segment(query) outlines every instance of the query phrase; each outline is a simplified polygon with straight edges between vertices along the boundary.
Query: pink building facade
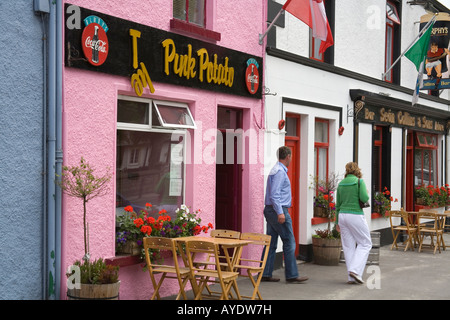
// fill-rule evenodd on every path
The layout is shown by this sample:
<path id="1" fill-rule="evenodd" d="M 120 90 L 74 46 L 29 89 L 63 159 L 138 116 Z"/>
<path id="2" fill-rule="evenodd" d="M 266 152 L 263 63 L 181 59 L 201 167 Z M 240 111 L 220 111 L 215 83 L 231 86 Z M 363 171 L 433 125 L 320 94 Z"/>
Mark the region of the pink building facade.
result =
<path id="1" fill-rule="evenodd" d="M 136 260 L 115 256 L 116 215 L 129 203 L 137 209 L 148 202 L 171 213 L 183 203 L 193 210 L 200 209 L 202 222 L 211 222 L 215 228 L 232 228 L 245 232 L 264 232 L 264 185 L 263 166 L 264 162 L 263 47 L 258 44 L 258 36 L 265 28 L 266 1 L 211 0 L 191 1 L 190 14 L 183 18 L 183 1 L 156 0 L 148 1 L 129 0 L 125 1 L 72 0 L 64 5 L 65 37 L 63 83 L 63 139 L 64 165 L 76 165 L 83 156 L 100 174 L 108 169 L 113 174 L 107 194 L 87 203 L 91 258 L 103 257 L 120 265 L 120 299 L 148 299 L 153 291 L 149 275 Z M 84 254 L 81 200 L 64 195 L 62 213 L 62 265 L 63 271 Z M 176 294 L 178 285 L 174 282 L 161 290 L 162 295 Z M 66 298 L 66 277 L 62 271 L 61 298 Z"/>

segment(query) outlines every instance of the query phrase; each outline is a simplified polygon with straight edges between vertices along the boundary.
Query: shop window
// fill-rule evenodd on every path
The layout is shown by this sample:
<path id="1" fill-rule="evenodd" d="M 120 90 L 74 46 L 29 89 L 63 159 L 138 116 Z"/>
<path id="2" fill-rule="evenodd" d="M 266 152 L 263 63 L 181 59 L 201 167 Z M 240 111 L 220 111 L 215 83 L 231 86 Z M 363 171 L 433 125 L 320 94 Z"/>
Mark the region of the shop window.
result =
<path id="1" fill-rule="evenodd" d="M 124 213 L 124 207 L 130 205 L 138 212 L 145 207 L 146 202 L 152 204 L 152 214 L 156 219 L 160 210 L 165 209 L 170 216 L 175 217 L 175 210 L 184 203 L 185 173 L 185 142 L 186 138 L 185 131 L 180 129 L 175 124 L 171 127 L 162 128 L 153 126 L 151 118 L 156 104 L 151 101 L 136 98 L 120 97 L 118 101 L 118 113 L 116 153 L 116 215 Z M 184 113 L 189 114 L 187 104 L 184 108 L 176 102 L 173 106 L 177 112 L 179 107 Z M 173 110 L 171 108 L 166 118 L 163 110 L 163 118 L 167 124 Z M 170 106 L 170 102 L 163 102 L 162 106 Z M 194 120 L 190 118 L 191 123 L 195 126 Z"/>
<path id="2" fill-rule="evenodd" d="M 416 138 L 414 152 L 414 172 L 415 186 L 420 186 L 437 185 L 438 180 L 437 163 L 437 137 L 436 135 L 421 133 L 416 133 Z"/>
<path id="3" fill-rule="evenodd" d="M 319 180 L 326 180 L 328 176 L 328 167 L 329 163 L 328 159 L 329 149 L 329 121 L 322 119 L 316 119 L 315 124 L 315 140 L 314 149 L 315 167 L 314 171 Z"/>
<path id="4" fill-rule="evenodd" d="M 154 107 L 155 112 L 157 117 L 158 122 L 162 127 L 177 128 L 188 128 L 195 129 L 195 124 L 193 118 L 187 105 L 183 104 L 176 104 L 172 102 L 160 101 L 153 101 Z M 156 123 L 154 120 L 153 122 L 154 126 Z"/>
<path id="5" fill-rule="evenodd" d="M 148 107 L 148 103 L 144 103 L 135 101 L 120 100 L 118 106 L 118 122 L 136 124 L 145 125 L 149 125 Z"/>
<path id="6" fill-rule="evenodd" d="M 286 118 L 286 136 L 296 137 L 299 136 L 299 131 L 298 133 L 299 124 L 298 126 L 299 118 L 297 117 L 289 116 L 287 117 Z"/>
<path id="7" fill-rule="evenodd" d="M 397 9 L 395 5 L 387 1 L 386 8 L 386 31 L 385 64 L 385 72 L 391 67 L 394 62 L 394 58 L 396 58 L 396 48 L 394 48 L 396 44 L 396 36 L 398 27 L 396 26 L 400 25 L 400 20 L 399 15 Z M 388 82 L 394 82 L 394 67 L 386 74 L 385 79 Z"/>

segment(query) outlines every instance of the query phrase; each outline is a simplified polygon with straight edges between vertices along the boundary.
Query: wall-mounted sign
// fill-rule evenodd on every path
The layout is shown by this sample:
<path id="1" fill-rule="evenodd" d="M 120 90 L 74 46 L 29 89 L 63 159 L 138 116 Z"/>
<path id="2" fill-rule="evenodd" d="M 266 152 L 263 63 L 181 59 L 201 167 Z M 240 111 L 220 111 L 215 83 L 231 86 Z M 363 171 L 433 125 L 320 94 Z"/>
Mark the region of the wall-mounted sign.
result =
<path id="1" fill-rule="evenodd" d="M 450 14 L 442 12 L 437 15 L 437 16 L 431 32 L 429 47 L 428 49 L 424 73 L 424 78 L 423 85 L 419 90 L 429 90 L 450 89 L 450 82 L 449 67 L 447 57 L 450 53 L 448 49 L 449 43 Z M 424 28 L 426 24 L 430 21 L 434 14 L 428 14 L 421 17 L 420 23 L 420 27 Z"/>
<path id="2" fill-rule="evenodd" d="M 96 16 L 92 15 L 84 18 L 85 27 L 82 34 L 82 46 L 83 52 L 88 62 L 95 66 L 100 66 L 105 62 L 108 55 L 108 38 L 106 34 L 108 28 L 105 22 L 100 18 Z"/>
<path id="3" fill-rule="evenodd" d="M 247 87 L 248 91 L 252 94 L 255 94 L 257 91 L 259 87 L 259 66 L 258 62 L 254 59 L 250 59 L 247 61 L 246 78 Z"/>
<path id="4" fill-rule="evenodd" d="M 260 99 L 262 95 L 260 83 L 262 75 L 262 58 L 195 39 L 150 27 L 69 4 L 65 5 L 65 15 L 66 66 L 127 77 L 130 79 L 130 84 L 137 94 L 151 93 L 157 90 L 156 82 L 166 83 Z M 89 23 L 84 30 L 77 27 L 77 14 L 82 21 L 86 19 Z M 97 52 L 91 48 L 99 48 L 97 63 Z M 107 46 L 102 47 L 106 39 Z M 80 56 L 84 51 L 84 59 Z M 93 46 L 94 40 L 97 45 Z"/>
<path id="5" fill-rule="evenodd" d="M 393 126 L 404 127 L 415 130 L 422 131 L 427 131 L 440 134 L 445 133 L 446 127 L 446 122 L 441 120 L 435 119 L 424 115 L 420 115 L 405 111 L 388 108 L 383 108 L 373 107 L 366 105 L 361 110 L 358 115 L 358 120 L 364 122 L 371 122 L 376 124 Z"/>

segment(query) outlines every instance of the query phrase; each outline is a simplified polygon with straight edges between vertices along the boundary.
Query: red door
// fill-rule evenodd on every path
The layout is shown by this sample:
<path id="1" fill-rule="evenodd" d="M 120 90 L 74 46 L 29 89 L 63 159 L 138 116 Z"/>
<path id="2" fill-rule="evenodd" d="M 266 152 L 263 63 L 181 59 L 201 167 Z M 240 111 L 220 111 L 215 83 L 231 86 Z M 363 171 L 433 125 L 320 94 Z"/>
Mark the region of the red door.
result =
<path id="1" fill-rule="evenodd" d="M 232 144 L 227 138 L 227 129 L 238 129 L 242 127 L 242 110 L 218 107 L 218 134 L 223 136 L 217 139 L 217 151 L 222 150 L 221 156 L 218 156 L 216 166 L 216 212 L 215 217 L 216 229 L 228 229 L 237 231 L 241 231 L 242 207 L 242 160 L 238 159 L 238 141 L 239 137 L 234 138 Z M 230 155 L 233 155 L 232 160 L 230 159 Z"/>
<path id="2" fill-rule="evenodd" d="M 292 159 L 289 167 L 288 168 L 288 176 L 290 180 L 291 184 L 292 200 L 292 207 L 288 210 L 292 220 L 292 224 L 294 236 L 296 241 L 296 249 L 295 254 L 298 255 L 299 245 L 299 189 L 300 163 L 299 158 L 300 128 L 300 117 L 297 115 L 287 115 L 287 126 L 291 127 L 286 129 L 289 135 L 286 135 L 285 141 L 285 145 L 291 149 L 292 155 Z"/>

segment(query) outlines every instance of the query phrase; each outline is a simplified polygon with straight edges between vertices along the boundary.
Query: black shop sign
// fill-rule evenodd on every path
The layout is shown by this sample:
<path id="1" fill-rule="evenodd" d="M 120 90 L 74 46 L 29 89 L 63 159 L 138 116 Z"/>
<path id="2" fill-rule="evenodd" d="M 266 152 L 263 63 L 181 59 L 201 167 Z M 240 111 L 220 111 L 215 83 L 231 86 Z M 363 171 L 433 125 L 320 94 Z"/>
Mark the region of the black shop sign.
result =
<path id="1" fill-rule="evenodd" d="M 369 122 L 381 125 L 385 125 L 399 127 L 403 127 L 414 130 L 430 132 L 438 134 L 446 134 L 446 121 L 441 120 L 422 114 L 418 114 L 407 111 L 394 109 L 387 107 L 373 107 L 369 105 L 366 105 L 359 109 L 357 120 L 363 122 Z"/>
<path id="2" fill-rule="evenodd" d="M 165 83 L 196 88 L 254 98 L 261 99 L 262 95 L 261 81 L 262 77 L 262 58 L 195 39 L 161 30 L 66 3 L 65 8 L 65 41 L 66 49 L 65 60 L 66 66 L 92 71 L 127 77 L 130 79 L 130 85 L 139 96 L 145 93 L 154 93 L 157 89 L 157 83 Z"/>

